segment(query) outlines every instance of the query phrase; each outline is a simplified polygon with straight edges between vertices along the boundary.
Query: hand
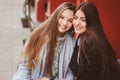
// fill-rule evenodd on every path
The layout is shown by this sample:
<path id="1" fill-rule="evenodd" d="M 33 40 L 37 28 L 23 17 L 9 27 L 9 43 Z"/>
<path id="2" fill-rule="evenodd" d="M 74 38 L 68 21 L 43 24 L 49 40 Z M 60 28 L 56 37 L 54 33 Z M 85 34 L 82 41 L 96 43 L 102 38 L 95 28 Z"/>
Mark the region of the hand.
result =
<path id="1" fill-rule="evenodd" d="M 77 76 L 75 76 L 74 80 L 77 80 Z"/>
<path id="2" fill-rule="evenodd" d="M 38 80 L 50 80 L 49 77 L 41 77 L 43 78 L 39 78 Z"/>

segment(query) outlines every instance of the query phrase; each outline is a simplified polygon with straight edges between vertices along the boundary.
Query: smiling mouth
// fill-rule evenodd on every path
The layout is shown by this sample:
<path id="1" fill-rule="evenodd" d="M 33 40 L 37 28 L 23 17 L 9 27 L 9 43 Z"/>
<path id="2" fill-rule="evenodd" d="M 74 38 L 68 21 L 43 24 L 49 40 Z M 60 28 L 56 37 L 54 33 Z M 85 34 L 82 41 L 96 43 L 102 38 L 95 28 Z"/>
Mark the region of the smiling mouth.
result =
<path id="1" fill-rule="evenodd" d="M 75 27 L 76 30 L 78 30 L 82 29 L 82 27 Z"/>
<path id="2" fill-rule="evenodd" d="M 65 28 L 67 27 L 63 26 L 60 25 L 61 30 L 62 29 L 67 29 Z"/>

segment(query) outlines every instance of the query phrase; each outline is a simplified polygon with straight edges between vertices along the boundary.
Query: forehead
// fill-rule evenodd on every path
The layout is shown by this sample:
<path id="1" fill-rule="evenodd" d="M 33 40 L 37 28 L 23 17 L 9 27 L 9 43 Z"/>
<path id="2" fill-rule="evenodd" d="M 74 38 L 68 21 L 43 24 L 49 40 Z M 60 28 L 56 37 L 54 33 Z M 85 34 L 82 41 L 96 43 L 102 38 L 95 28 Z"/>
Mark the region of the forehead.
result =
<path id="1" fill-rule="evenodd" d="M 75 13 L 76 16 L 81 17 L 85 17 L 85 15 L 83 11 L 81 10 L 77 10 Z"/>
<path id="2" fill-rule="evenodd" d="M 64 10 L 61 14 L 61 16 L 68 17 L 69 18 L 73 18 L 74 12 L 74 11 L 68 9 Z"/>

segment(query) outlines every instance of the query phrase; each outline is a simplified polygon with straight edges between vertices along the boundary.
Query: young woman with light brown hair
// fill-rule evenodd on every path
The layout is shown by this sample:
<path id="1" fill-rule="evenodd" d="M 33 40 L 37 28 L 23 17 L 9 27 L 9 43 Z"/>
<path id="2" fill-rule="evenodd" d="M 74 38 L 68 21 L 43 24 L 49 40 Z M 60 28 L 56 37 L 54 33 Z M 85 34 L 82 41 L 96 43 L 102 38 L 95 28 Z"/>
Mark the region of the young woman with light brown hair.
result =
<path id="1" fill-rule="evenodd" d="M 32 32 L 29 40 L 28 40 L 22 53 L 22 57 L 18 66 L 18 69 L 16 73 L 13 78 L 13 80 L 39 80 L 37 79 L 42 80 L 59 80 L 64 79 L 69 80 L 73 80 L 72 74 L 69 68 L 68 68 L 72 53 L 75 41 L 74 40 L 71 35 L 72 28 L 73 30 L 72 24 L 74 13 L 75 7 L 72 3 L 68 2 L 65 2 L 59 6 L 48 19 L 44 22 Z"/>

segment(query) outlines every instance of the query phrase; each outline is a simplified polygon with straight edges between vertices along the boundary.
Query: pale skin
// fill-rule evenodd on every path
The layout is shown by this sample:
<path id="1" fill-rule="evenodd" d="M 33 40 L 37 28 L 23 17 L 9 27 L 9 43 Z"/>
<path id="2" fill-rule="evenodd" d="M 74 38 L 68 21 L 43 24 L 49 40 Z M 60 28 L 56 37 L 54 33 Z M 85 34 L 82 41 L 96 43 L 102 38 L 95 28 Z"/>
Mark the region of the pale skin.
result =
<path id="1" fill-rule="evenodd" d="M 69 30 L 72 26 L 73 19 L 74 13 L 72 10 L 67 9 L 65 10 L 64 10 L 62 14 L 60 16 L 58 20 L 58 31 L 60 32 L 60 36 L 61 36 Z M 51 80 L 47 77 L 43 77 L 39 79 L 37 80 Z M 62 78 L 61 80 L 63 80 Z"/>
<path id="2" fill-rule="evenodd" d="M 66 33 L 72 26 L 73 19 L 74 13 L 72 10 L 67 9 L 64 11 L 63 12 L 60 16 L 58 20 L 58 31 L 62 34 Z"/>
<path id="3" fill-rule="evenodd" d="M 51 80 L 49 78 L 45 77 L 41 78 L 37 80 Z"/>
<path id="4" fill-rule="evenodd" d="M 79 35 L 87 30 L 86 23 L 86 19 L 84 14 L 82 10 L 77 10 L 74 16 L 73 22 L 74 30 L 75 34 L 74 32 L 74 38 L 76 41 Z M 77 78 L 76 76 L 74 80 L 78 79 Z"/>
<path id="5" fill-rule="evenodd" d="M 75 35 L 74 33 L 74 38 L 77 39 L 79 35 L 87 30 L 86 23 L 86 19 L 84 14 L 82 10 L 77 10 L 74 16 L 73 23 L 74 29 Z"/>

